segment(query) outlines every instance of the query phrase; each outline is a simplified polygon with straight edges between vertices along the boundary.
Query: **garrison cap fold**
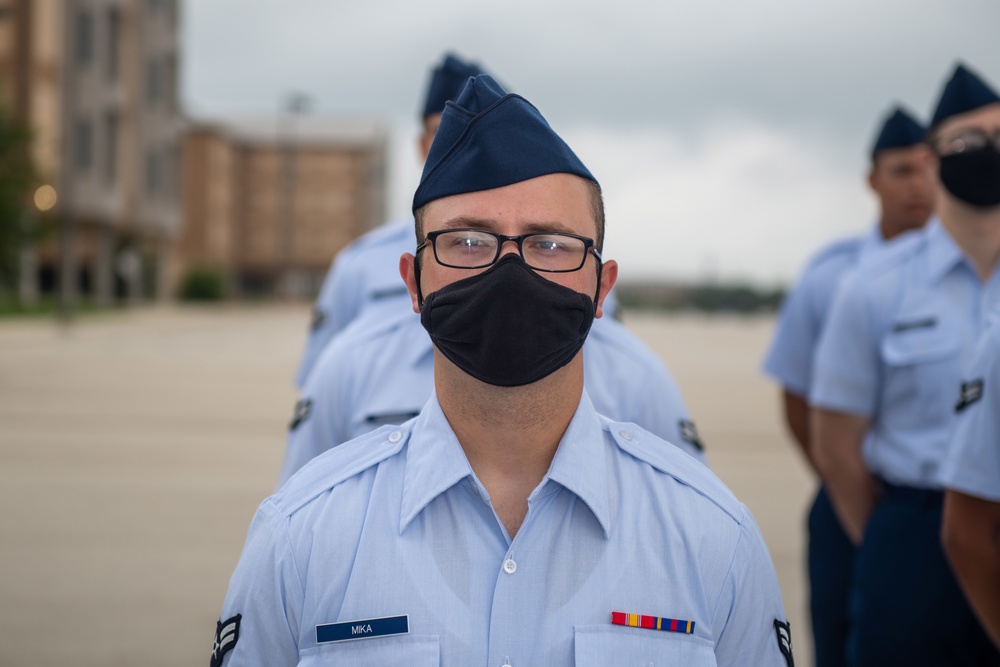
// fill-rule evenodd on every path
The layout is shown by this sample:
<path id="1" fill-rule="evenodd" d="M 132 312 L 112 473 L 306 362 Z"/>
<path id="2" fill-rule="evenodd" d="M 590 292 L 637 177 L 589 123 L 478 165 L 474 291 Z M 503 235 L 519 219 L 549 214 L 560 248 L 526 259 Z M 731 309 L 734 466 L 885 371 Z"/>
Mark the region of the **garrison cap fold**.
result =
<path id="1" fill-rule="evenodd" d="M 953 116 L 975 110 L 981 107 L 1000 102 L 1000 96 L 992 89 L 977 75 L 960 63 L 956 67 L 950 79 L 946 84 L 939 100 L 931 122 L 932 127 Z"/>
<path id="2" fill-rule="evenodd" d="M 917 121 L 901 107 L 897 106 L 885 119 L 871 151 L 872 157 L 885 150 L 900 148 L 908 148 L 923 142 L 927 129 Z"/>
<path id="3" fill-rule="evenodd" d="M 489 190 L 553 173 L 570 173 L 597 183 L 595 178 L 568 146 L 552 129 L 537 109 L 521 96 L 507 93 L 491 76 L 485 74 L 470 79 L 456 101 L 447 103 L 413 200 L 414 211 L 431 201 L 456 194 Z"/>
<path id="4" fill-rule="evenodd" d="M 470 78 L 483 73 L 478 64 L 465 62 L 452 53 L 446 53 L 443 62 L 432 70 L 421 118 L 423 119 L 430 115 L 442 112 L 447 102 L 456 98 Z"/>

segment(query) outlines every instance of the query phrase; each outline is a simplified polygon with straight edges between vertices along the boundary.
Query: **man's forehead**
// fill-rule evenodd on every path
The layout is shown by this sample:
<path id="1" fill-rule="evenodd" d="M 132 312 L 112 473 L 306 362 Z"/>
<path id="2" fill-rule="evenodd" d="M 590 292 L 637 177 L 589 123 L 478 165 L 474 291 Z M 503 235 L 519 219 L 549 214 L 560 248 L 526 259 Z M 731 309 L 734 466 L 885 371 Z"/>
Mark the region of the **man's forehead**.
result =
<path id="1" fill-rule="evenodd" d="M 919 144 L 913 146 L 887 149 L 880 151 L 876 154 L 876 162 L 881 165 L 892 166 L 929 160 L 933 155 L 927 145 L 923 144 Z"/>
<path id="2" fill-rule="evenodd" d="M 939 133 L 949 135 L 969 129 L 978 129 L 993 130 L 1000 129 L 1000 101 L 965 113 L 954 116 L 944 121 Z"/>
<path id="3" fill-rule="evenodd" d="M 592 236 L 596 230 L 593 218 L 591 188 L 586 180 L 570 174 L 550 174 L 494 189 L 449 196 L 428 203 L 424 218 L 426 230 L 461 227 L 473 227 L 499 231 L 499 227 L 507 228 L 513 224 L 527 231 L 562 231 Z"/>

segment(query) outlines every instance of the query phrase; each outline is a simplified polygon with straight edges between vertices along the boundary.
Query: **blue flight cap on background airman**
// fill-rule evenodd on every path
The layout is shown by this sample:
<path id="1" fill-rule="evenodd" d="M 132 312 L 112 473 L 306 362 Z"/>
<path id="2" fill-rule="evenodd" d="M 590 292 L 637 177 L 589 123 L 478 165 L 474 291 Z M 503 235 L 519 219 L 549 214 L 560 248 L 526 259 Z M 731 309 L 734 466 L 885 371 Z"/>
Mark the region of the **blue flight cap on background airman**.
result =
<path id="1" fill-rule="evenodd" d="M 932 127 L 953 116 L 972 111 L 987 105 L 1000 102 L 1000 96 L 992 89 L 978 76 L 960 63 L 945 86 L 938 103 L 931 122 Z"/>
<path id="2" fill-rule="evenodd" d="M 876 139 L 871 151 L 872 157 L 885 150 L 901 148 L 907 148 L 923 143 L 926 132 L 926 128 L 917 121 L 900 106 L 896 106 L 891 114 L 887 116 Z"/>
<path id="3" fill-rule="evenodd" d="M 433 69 L 427 91 L 421 119 L 425 119 L 430 115 L 442 112 L 448 100 L 454 100 L 463 89 L 469 78 L 477 76 L 483 72 L 477 64 L 465 62 L 452 53 L 447 53 L 442 63 Z"/>
<path id="4" fill-rule="evenodd" d="M 456 101 L 447 103 L 413 200 L 414 211 L 431 201 L 452 195 L 494 189 L 552 173 L 570 173 L 597 183 L 595 178 L 568 146 L 554 131 L 536 108 L 521 96 L 507 93 L 492 77 L 484 74 L 469 80 Z"/>

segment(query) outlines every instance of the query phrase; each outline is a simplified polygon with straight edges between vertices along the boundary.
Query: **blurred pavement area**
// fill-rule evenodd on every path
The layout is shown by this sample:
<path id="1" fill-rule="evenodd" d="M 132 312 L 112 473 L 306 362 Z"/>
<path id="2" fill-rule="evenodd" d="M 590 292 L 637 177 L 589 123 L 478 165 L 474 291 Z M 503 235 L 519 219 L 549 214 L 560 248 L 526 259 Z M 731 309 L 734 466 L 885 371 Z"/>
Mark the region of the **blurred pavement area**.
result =
<path id="1" fill-rule="evenodd" d="M 309 307 L 263 305 L 214 308 L 162 308 L 84 317 L 65 330 L 44 319 L 0 321 L 0 665 L 99 667 L 207 664 L 219 609 L 255 508 L 272 489 L 283 452 L 286 428 L 296 397 L 292 382 L 309 321 Z M 681 387 L 706 446 L 711 467 L 753 511 L 767 541 L 779 575 L 800 666 L 811 664 L 805 599 L 804 518 L 814 483 L 781 426 L 777 389 L 757 371 L 774 323 L 768 318 L 636 315 L 626 316 L 626 323 L 666 360 Z"/>

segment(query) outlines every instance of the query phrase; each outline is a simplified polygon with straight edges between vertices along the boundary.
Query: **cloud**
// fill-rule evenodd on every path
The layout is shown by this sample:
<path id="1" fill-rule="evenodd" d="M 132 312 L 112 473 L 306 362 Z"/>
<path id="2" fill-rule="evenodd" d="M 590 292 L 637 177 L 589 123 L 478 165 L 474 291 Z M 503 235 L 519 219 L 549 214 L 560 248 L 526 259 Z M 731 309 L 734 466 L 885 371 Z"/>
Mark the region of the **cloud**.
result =
<path id="1" fill-rule="evenodd" d="M 195 112 L 210 115 L 276 111 L 291 90 L 310 94 L 315 113 L 375 116 L 393 129 L 390 211 L 405 215 L 419 175 L 413 148 L 417 111 L 429 69 L 448 48 L 482 63 L 539 107 L 555 128 L 588 154 L 586 159 L 605 184 L 615 229 L 609 232 L 609 246 L 623 261 L 623 272 L 754 277 L 759 280 L 790 279 L 821 241 L 866 227 L 875 210 L 863 184 L 866 153 L 879 119 L 897 101 L 926 118 L 955 60 L 963 58 L 1000 86 L 999 4 L 993 0 L 841 0 L 836 3 L 804 3 L 799 0 L 656 2 L 649 0 L 509 0 L 502 6 L 435 0 L 414 3 L 407 0 L 191 0 L 185 4 L 183 97 Z M 619 229 L 649 243 L 616 247 Z"/>

